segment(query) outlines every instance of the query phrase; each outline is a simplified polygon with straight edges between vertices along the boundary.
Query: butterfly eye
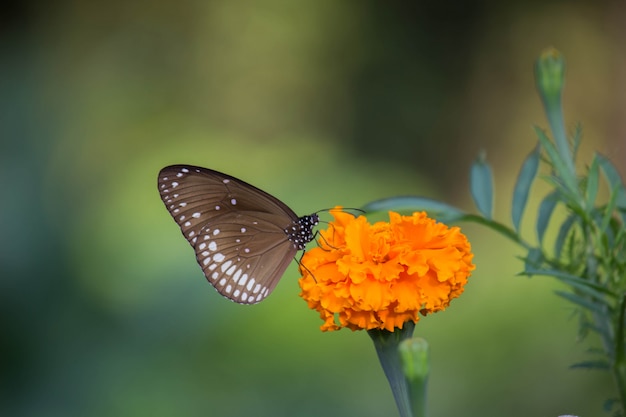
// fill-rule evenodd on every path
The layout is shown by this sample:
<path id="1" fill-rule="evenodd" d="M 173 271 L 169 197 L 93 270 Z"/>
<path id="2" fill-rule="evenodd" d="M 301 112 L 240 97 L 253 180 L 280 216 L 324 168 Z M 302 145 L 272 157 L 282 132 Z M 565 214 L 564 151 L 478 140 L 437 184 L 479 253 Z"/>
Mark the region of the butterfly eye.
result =
<path id="1" fill-rule="evenodd" d="M 200 167 L 184 165 L 175 165 L 162 168 L 158 177 L 158 186 L 161 197 L 167 209 L 195 251 L 197 261 L 207 279 L 220 294 L 233 301 L 243 304 L 255 304 L 266 298 L 273 290 L 298 251 L 305 249 L 306 244 L 314 239 L 313 228 L 319 221 L 317 214 L 299 217 L 285 204 L 271 195 L 243 181 L 219 172 Z"/>

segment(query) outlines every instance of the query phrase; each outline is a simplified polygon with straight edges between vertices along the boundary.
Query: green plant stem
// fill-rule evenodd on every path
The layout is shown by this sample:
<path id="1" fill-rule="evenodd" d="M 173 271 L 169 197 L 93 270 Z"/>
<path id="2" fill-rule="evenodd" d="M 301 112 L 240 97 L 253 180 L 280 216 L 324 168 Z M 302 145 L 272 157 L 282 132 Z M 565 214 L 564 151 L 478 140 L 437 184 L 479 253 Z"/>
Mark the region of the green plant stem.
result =
<path id="1" fill-rule="evenodd" d="M 567 137 L 567 133 L 564 126 L 564 118 L 560 98 L 557 102 L 551 103 L 544 103 L 547 116 L 557 149 L 570 175 L 575 178 L 575 169 L 572 152 Z"/>
<path id="2" fill-rule="evenodd" d="M 615 356 L 612 370 L 617 388 L 623 412 L 626 411 L 626 362 L 624 352 L 624 322 L 626 315 L 626 294 L 623 294 L 619 306 L 618 320 L 616 324 L 615 341 Z"/>
<path id="3" fill-rule="evenodd" d="M 372 339 L 381 365 L 390 385 L 395 401 L 399 411 L 400 417 L 414 417 L 411 407 L 411 402 L 409 394 L 409 386 L 403 372 L 400 355 L 398 348 L 400 342 L 411 337 L 415 326 L 414 322 L 406 322 L 402 329 L 397 329 L 393 332 L 377 329 L 368 330 L 368 334 Z M 422 415 L 417 417 L 426 417 Z"/>
<path id="4" fill-rule="evenodd" d="M 470 214 L 465 214 L 458 219 L 461 221 L 465 221 L 472 222 L 486 226 L 492 229 L 528 250 L 534 248 L 528 243 L 524 240 L 512 229 L 503 224 L 496 221 L 487 219 L 478 215 Z"/>

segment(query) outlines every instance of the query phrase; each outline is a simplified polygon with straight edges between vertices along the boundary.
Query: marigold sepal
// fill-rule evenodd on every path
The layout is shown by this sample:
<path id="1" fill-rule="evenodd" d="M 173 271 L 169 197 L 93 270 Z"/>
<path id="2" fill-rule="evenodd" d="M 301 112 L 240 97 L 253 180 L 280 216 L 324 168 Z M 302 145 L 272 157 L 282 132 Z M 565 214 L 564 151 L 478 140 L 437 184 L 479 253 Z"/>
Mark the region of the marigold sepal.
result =
<path id="1" fill-rule="evenodd" d="M 411 407 L 414 416 L 426 416 L 427 400 L 427 383 L 430 370 L 429 351 L 429 347 L 428 343 L 425 339 L 417 337 L 412 337 L 401 341 L 398 347 L 402 365 L 403 372 L 408 384 L 409 390 L 409 398 L 411 403 Z"/>

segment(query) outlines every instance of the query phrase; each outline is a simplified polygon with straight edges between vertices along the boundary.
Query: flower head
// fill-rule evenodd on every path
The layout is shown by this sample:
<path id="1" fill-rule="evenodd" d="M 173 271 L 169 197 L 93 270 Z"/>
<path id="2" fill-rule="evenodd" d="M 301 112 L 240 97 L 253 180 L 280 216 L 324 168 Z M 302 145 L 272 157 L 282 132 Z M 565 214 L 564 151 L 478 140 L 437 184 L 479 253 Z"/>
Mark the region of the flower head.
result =
<path id="1" fill-rule="evenodd" d="M 324 323 L 320 328 L 325 332 L 347 327 L 351 329 L 385 329 L 391 331 L 402 326 L 407 321 L 418 322 L 418 312 L 424 315 L 445 309 L 452 299 L 460 295 L 474 266 L 469 242 L 457 226 L 451 228 L 430 218 L 423 212 L 417 212 L 410 216 L 403 216 L 394 212 L 389 212 L 389 221 L 370 224 L 364 216 L 356 217 L 337 208 L 330 211 L 335 219 L 330 223 L 328 229 L 320 232 L 319 246 L 306 252 L 301 261 L 300 296 L 307 301 L 309 307 L 318 311 Z"/>

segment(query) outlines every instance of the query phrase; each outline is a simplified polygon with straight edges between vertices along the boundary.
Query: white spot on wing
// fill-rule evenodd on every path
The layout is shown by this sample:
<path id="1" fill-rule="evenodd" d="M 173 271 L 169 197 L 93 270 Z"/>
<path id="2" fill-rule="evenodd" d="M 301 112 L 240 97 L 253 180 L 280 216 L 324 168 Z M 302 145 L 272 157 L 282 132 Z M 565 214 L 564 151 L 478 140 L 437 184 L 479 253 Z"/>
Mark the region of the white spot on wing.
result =
<path id="1" fill-rule="evenodd" d="M 220 262 L 221 263 L 225 258 L 225 256 L 221 253 L 217 253 L 213 256 L 213 260 L 216 262 Z"/>
<path id="2" fill-rule="evenodd" d="M 200 212 L 196 212 L 192 214 L 192 217 L 197 218 L 198 218 L 202 215 L 201 214 Z"/>
<path id="3" fill-rule="evenodd" d="M 222 272 L 224 272 L 231 266 L 232 262 L 232 261 L 228 260 L 230 261 L 225 262 L 221 267 Z"/>
<path id="4" fill-rule="evenodd" d="M 211 241 L 208 246 L 209 250 L 213 251 L 217 250 L 217 244 L 213 241 Z"/>

